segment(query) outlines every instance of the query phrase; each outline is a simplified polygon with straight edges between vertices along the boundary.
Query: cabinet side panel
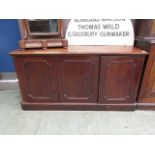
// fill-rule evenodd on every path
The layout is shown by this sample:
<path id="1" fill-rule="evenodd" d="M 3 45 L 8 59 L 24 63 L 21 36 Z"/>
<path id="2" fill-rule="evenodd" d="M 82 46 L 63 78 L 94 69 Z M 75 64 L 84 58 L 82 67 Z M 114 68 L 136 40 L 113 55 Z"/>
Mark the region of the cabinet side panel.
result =
<path id="1" fill-rule="evenodd" d="M 145 70 L 144 76 L 142 81 L 142 85 L 140 90 L 140 94 L 138 100 L 140 102 L 150 103 L 148 102 L 154 103 L 155 101 L 155 47 L 153 44 L 150 49 L 150 52 L 147 63 Z"/>

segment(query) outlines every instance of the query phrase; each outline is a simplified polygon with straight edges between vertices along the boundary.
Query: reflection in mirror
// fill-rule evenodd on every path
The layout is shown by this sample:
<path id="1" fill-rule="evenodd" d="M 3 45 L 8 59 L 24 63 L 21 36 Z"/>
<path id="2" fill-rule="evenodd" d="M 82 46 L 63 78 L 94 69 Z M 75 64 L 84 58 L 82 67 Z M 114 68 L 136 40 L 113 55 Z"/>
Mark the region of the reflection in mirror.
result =
<path id="1" fill-rule="evenodd" d="M 49 33 L 58 32 L 58 19 L 28 19 L 29 29 L 30 29 L 30 33 Z"/>

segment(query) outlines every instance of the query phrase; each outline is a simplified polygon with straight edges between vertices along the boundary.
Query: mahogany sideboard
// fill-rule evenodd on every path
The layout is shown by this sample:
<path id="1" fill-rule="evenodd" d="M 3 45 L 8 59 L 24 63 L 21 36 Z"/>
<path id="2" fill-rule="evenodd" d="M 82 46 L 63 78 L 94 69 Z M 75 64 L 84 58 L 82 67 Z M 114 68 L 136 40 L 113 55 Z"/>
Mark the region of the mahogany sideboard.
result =
<path id="1" fill-rule="evenodd" d="M 120 46 L 70 46 L 66 49 L 62 48 L 57 48 L 41 50 L 42 49 L 24 50 L 18 50 L 10 52 L 14 59 L 17 74 L 19 79 L 19 83 L 22 97 L 22 108 L 26 110 L 134 110 L 137 106 L 136 100 L 144 62 L 147 52 L 143 50 L 134 47 Z"/>

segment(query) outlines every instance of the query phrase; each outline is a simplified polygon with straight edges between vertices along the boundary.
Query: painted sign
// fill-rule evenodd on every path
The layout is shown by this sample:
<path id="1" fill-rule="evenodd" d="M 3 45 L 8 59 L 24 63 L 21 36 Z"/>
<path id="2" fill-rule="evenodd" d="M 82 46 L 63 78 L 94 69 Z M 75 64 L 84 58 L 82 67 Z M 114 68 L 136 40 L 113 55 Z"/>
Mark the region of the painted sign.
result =
<path id="1" fill-rule="evenodd" d="M 68 39 L 69 45 L 120 45 L 133 46 L 134 42 L 134 31 L 133 26 L 131 20 L 123 19 L 72 19 L 69 24 L 66 34 L 66 39 Z"/>

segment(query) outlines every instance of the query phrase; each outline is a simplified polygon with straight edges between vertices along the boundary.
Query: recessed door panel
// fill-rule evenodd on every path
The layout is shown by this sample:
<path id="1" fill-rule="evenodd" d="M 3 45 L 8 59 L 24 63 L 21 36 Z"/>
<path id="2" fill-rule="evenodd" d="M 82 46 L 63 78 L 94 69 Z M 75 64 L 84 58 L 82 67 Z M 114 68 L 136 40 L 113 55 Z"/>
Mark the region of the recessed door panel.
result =
<path id="1" fill-rule="evenodd" d="M 24 97 L 26 101 L 28 100 L 33 102 L 46 102 L 57 101 L 58 97 L 57 89 L 56 70 L 56 66 L 53 60 L 52 62 L 51 59 L 38 57 L 35 58 L 31 57 L 25 57 L 27 58 L 22 58 L 18 60 L 18 64 L 21 70 L 22 74 L 20 75 L 21 79 L 20 82 L 23 83 L 22 86 L 22 90 L 24 93 L 25 94 Z"/>
<path id="2" fill-rule="evenodd" d="M 58 73 L 59 79 L 59 98 L 61 102 L 97 102 L 98 88 L 98 76 L 99 60 L 98 56 L 66 56 L 62 57 L 59 57 L 58 60 L 58 69 L 59 75 Z"/>
<path id="3" fill-rule="evenodd" d="M 133 103 L 135 100 L 136 95 L 138 87 L 138 83 L 140 76 L 141 71 L 143 62 L 141 58 L 129 56 L 102 56 L 101 61 L 101 65 L 100 84 L 99 99 L 99 103 L 110 103 L 114 104 L 121 103 Z"/>

